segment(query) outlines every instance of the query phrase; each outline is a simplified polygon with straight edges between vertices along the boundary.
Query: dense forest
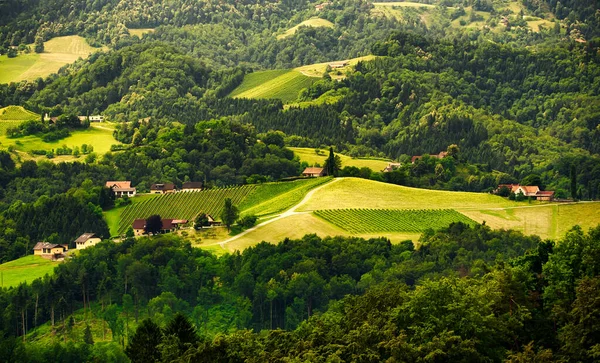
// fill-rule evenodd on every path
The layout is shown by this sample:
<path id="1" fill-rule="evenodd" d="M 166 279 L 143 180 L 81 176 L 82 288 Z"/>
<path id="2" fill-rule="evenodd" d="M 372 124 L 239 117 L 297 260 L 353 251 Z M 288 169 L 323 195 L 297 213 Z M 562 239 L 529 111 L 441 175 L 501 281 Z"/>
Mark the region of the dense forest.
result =
<path id="1" fill-rule="evenodd" d="M 88 346 L 81 337 L 71 337 L 67 345 L 22 345 L 21 335 L 42 324 L 65 335 L 65 323 L 77 309 L 89 310 L 89 315 L 103 318 L 114 340 L 111 356 L 116 357 L 123 347 L 133 361 L 284 361 L 289 358 L 316 361 L 413 361 L 432 359 L 439 361 L 595 361 L 598 353 L 598 335 L 593 325 L 599 316 L 597 304 L 600 228 L 585 233 L 576 227 L 557 243 L 508 231 L 493 231 L 489 227 L 455 224 L 444 230 L 425 233 L 416 249 L 411 241 L 392 246 L 386 239 L 324 238 L 308 235 L 299 240 L 286 240 L 276 245 L 263 243 L 242 252 L 218 258 L 175 237 L 160 237 L 101 244 L 60 265 L 53 276 L 0 293 L 2 311 L 3 361 L 26 359 L 30 361 L 83 361 L 101 356 L 107 347 Z"/>

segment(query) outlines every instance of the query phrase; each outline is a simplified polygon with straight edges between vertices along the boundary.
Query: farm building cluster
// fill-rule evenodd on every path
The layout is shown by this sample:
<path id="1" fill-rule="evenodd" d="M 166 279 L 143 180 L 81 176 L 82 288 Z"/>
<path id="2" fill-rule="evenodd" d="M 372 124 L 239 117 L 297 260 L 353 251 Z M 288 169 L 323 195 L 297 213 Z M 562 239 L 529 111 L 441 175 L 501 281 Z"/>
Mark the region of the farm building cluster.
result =
<path id="1" fill-rule="evenodd" d="M 69 251 L 69 244 L 57 244 L 46 242 L 38 242 L 33 248 L 34 255 L 39 256 L 46 259 L 55 261 L 64 260 Z M 85 249 L 94 246 L 103 240 L 94 233 L 84 233 L 73 242 L 77 250 Z"/>
<path id="2" fill-rule="evenodd" d="M 539 201 L 553 201 L 555 192 L 553 191 L 542 191 L 539 186 L 523 186 L 519 184 L 500 184 L 494 192 L 496 194 L 502 194 L 502 189 L 508 190 L 508 192 L 517 195 L 522 195 L 523 197 L 535 199 Z"/>
<path id="3" fill-rule="evenodd" d="M 150 194 L 163 194 L 179 192 L 199 191 L 203 190 L 203 182 L 183 182 L 181 189 L 177 189 L 174 183 L 156 183 L 151 185 L 150 190 Z M 111 189 L 116 198 L 129 197 L 134 197 L 137 193 L 137 189 L 131 186 L 131 181 L 107 181 L 105 185 L 106 187 Z"/>

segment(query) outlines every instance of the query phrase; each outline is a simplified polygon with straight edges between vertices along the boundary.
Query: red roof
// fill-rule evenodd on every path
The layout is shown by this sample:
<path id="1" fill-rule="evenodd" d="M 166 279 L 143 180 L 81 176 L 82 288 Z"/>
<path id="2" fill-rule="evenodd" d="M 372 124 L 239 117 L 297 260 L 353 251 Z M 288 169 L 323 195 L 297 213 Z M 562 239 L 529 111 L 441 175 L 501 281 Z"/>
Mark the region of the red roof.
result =
<path id="1" fill-rule="evenodd" d="M 556 193 L 553 191 L 538 191 L 536 194 L 536 195 L 541 196 L 552 196 Z"/>
<path id="2" fill-rule="evenodd" d="M 324 168 L 313 167 L 309 167 L 305 169 L 302 174 L 312 174 L 310 175 L 317 174 L 321 174 L 324 172 Z"/>
<path id="3" fill-rule="evenodd" d="M 134 189 L 132 188 L 131 187 L 131 181 L 107 181 L 105 185 L 107 186 L 105 187 L 116 189 Z"/>
<path id="4" fill-rule="evenodd" d="M 146 224 L 146 220 L 144 219 L 136 219 L 133 223 L 132 227 L 137 230 L 138 229 L 144 229 Z"/>

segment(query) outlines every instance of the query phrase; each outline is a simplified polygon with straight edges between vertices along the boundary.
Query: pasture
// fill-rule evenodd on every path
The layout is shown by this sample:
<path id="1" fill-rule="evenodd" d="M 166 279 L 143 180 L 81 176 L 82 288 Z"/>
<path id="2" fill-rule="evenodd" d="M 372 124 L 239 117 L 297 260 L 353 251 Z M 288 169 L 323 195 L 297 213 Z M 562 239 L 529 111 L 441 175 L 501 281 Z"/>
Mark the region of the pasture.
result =
<path id="1" fill-rule="evenodd" d="M 275 77 L 272 77 L 274 73 L 259 74 L 257 77 L 263 80 L 263 82 L 254 87 L 250 87 L 246 81 L 247 76 L 239 87 L 231 94 L 235 94 L 234 98 L 247 98 L 254 99 L 258 98 L 271 99 L 280 99 L 285 103 L 296 100 L 300 91 L 301 90 L 310 86 L 316 79 L 305 75 L 298 71 L 294 70 L 289 70 Z M 252 83 L 257 83 L 256 77 L 250 79 Z M 245 88 L 245 91 L 238 91 Z"/>
<path id="2" fill-rule="evenodd" d="M 44 276 L 47 274 L 52 274 L 54 269 L 59 263 L 47 260 L 39 256 L 29 255 L 0 265 L 0 287 L 12 287 L 17 286 L 22 283 L 30 283 L 36 279 Z"/>
<path id="3" fill-rule="evenodd" d="M 314 214 L 332 224 L 353 234 L 385 232 L 409 232 L 420 233 L 430 228 L 436 230 L 446 227 L 455 222 L 461 222 L 472 225 L 476 224 L 476 222 L 455 210 L 449 209 L 396 210 L 391 209 L 331 209 L 327 210 L 316 210 Z"/>
<path id="4" fill-rule="evenodd" d="M 360 168 L 365 167 L 369 168 L 374 171 L 381 171 L 392 161 L 387 161 L 382 159 L 368 158 L 353 158 L 344 154 L 336 153 L 342 161 L 342 167 L 348 166 L 352 166 Z M 305 161 L 310 165 L 314 165 L 318 164 L 323 166 L 329 152 L 325 149 L 321 150 L 321 154 L 316 153 L 314 148 L 300 148 L 290 147 L 294 154 L 299 157 L 301 161 Z"/>
<path id="5" fill-rule="evenodd" d="M 304 26 L 307 27 L 320 27 L 333 28 L 336 26 L 331 22 L 327 20 L 315 17 L 306 20 L 295 26 L 287 30 L 282 34 L 278 35 L 277 38 L 279 40 L 292 36 L 297 32 L 299 28 Z"/>
<path id="6" fill-rule="evenodd" d="M 152 215 L 157 214 L 163 218 L 184 219 L 191 221 L 201 212 L 207 213 L 218 220 L 226 198 L 231 198 L 234 205 L 239 205 L 256 187 L 252 185 L 247 186 L 209 189 L 204 191 L 172 193 L 146 197 L 139 202 L 133 203 L 122 209 L 119 218 L 119 225 L 117 229 L 117 234 L 124 234 L 131 225 L 135 219 L 147 218 Z M 111 222 L 115 216 L 111 216 Z"/>
<path id="7" fill-rule="evenodd" d="M 56 73 L 63 66 L 74 62 L 79 58 L 87 58 L 91 53 L 103 50 L 107 50 L 109 48 L 97 48 L 91 47 L 83 37 L 72 35 L 53 38 L 44 43 L 44 52 L 39 54 L 32 53 L 28 54 L 20 54 L 14 58 L 8 58 L 6 55 L 0 56 L 0 83 L 7 83 L 25 80 L 31 81 L 40 77 L 44 78 L 53 73 Z M 30 45 L 32 49 L 34 45 Z"/>

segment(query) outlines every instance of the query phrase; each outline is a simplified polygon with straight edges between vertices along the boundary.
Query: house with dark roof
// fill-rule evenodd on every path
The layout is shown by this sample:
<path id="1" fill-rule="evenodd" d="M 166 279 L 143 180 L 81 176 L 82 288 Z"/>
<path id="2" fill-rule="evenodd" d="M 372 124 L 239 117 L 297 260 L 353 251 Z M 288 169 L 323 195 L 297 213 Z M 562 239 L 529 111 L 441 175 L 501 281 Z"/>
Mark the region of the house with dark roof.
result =
<path id="1" fill-rule="evenodd" d="M 303 171 L 302 175 L 308 177 L 321 177 L 326 175 L 325 169 L 324 168 L 314 167 L 308 167 Z"/>
<path id="2" fill-rule="evenodd" d="M 150 188 L 150 193 L 153 194 L 161 194 L 172 193 L 176 192 L 175 184 L 171 183 L 162 183 L 158 184 L 152 184 Z"/>
<path id="3" fill-rule="evenodd" d="M 161 234 L 166 233 L 172 232 L 177 230 L 183 225 L 187 223 L 188 221 L 184 219 L 161 219 L 162 223 L 162 228 L 160 232 Z M 146 226 L 146 219 L 137 219 L 133 222 L 132 226 L 135 236 L 141 236 L 146 234 L 145 228 Z"/>
<path id="4" fill-rule="evenodd" d="M 39 242 L 33 247 L 34 255 L 40 256 L 46 259 L 53 260 L 59 260 L 63 259 L 68 251 L 68 244 L 54 244 L 46 242 Z"/>
<path id="5" fill-rule="evenodd" d="M 131 181 L 107 181 L 105 185 L 106 187 L 111 189 L 114 194 L 116 198 L 126 197 L 132 197 L 136 195 L 136 188 L 131 187 Z"/>
<path id="6" fill-rule="evenodd" d="M 80 236 L 74 241 L 75 243 L 76 249 L 83 249 L 94 246 L 95 245 L 100 242 L 101 242 L 101 238 L 100 238 L 94 233 L 85 233 Z"/>
<path id="7" fill-rule="evenodd" d="M 201 182 L 184 182 L 182 185 L 181 191 L 201 191 L 203 188 L 203 183 Z"/>

